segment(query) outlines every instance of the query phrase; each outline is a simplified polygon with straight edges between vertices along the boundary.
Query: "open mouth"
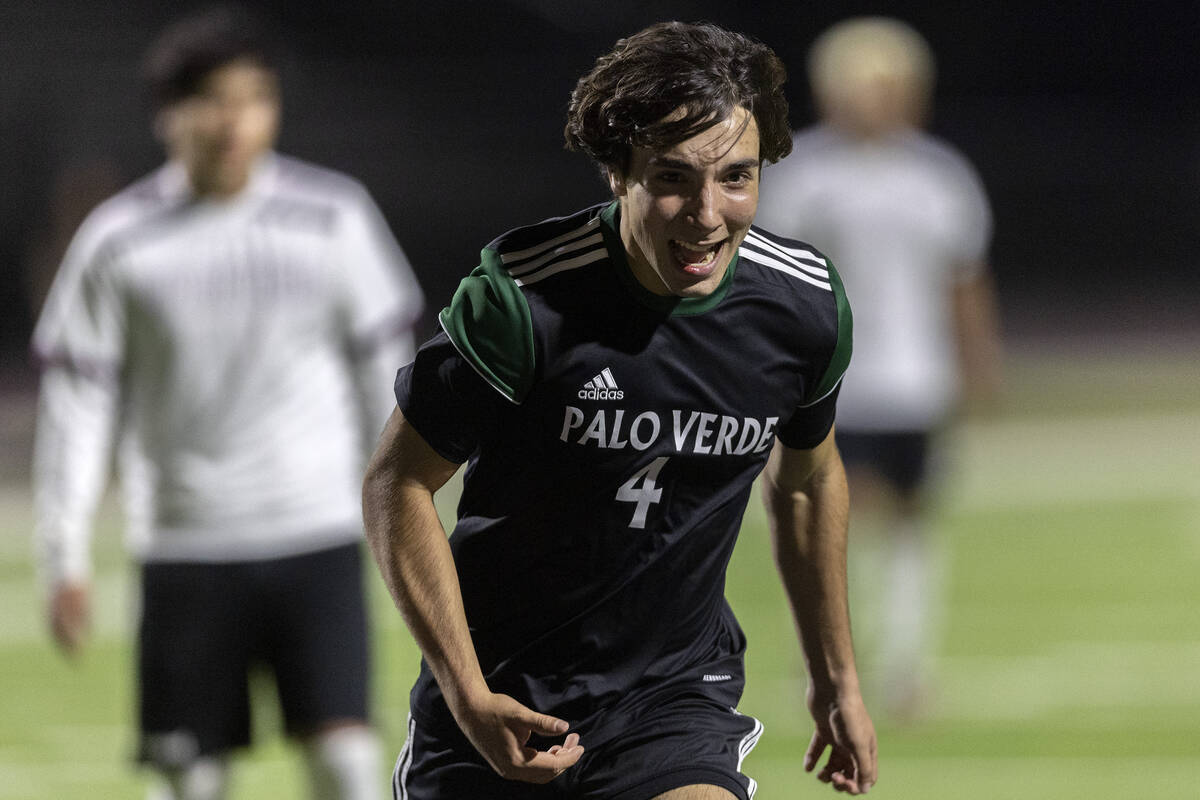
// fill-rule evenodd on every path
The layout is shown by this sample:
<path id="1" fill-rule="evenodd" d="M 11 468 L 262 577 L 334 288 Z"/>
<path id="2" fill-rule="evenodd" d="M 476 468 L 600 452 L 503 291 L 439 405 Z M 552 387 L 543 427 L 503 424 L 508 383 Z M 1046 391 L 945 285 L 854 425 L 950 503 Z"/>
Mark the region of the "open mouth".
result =
<path id="1" fill-rule="evenodd" d="M 723 249 L 725 240 L 707 244 L 694 243 L 672 239 L 669 243 L 671 255 L 681 270 L 690 275 L 697 277 L 705 277 L 713 272 Z"/>

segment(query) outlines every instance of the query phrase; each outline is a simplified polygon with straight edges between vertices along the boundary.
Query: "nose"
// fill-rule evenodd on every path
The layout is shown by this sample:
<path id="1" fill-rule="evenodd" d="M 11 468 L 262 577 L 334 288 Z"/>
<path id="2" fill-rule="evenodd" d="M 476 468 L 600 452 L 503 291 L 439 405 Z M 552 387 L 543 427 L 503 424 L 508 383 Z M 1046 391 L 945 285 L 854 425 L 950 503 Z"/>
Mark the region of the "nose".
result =
<path id="1" fill-rule="evenodd" d="M 221 102 L 219 113 L 220 124 L 223 131 L 227 133 L 231 133 L 237 130 L 245 114 L 245 104 L 234 101 L 228 101 Z"/>
<path id="2" fill-rule="evenodd" d="M 698 189 L 691 199 L 687 211 L 688 222 L 695 227 L 707 231 L 714 230 L 720 226 L 720 217 L 718 208 L 719 198 L 719 189 L 713 182 L 705 181 Z"/>

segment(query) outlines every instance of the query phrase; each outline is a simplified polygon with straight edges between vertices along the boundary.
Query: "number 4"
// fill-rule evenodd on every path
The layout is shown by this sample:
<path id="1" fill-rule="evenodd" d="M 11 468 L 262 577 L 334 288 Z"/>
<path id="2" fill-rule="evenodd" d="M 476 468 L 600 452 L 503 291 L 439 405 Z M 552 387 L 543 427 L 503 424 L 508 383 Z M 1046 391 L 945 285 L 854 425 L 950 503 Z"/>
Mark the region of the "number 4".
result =
<path id="1" fill-rule="evenodd" d="M 659 457 L 635 473 L 618 489 L 615 497 L 616 501 L 636 503 L 635 511 L 629 527 L 637 529 L 644 529 L 647 515 L 650 505 L 660 502 L 663 489 L 656 487 L 656 479 L 669 457 Z M 640 487 L 636 486 L 640 480 L 642 482 Z"/>

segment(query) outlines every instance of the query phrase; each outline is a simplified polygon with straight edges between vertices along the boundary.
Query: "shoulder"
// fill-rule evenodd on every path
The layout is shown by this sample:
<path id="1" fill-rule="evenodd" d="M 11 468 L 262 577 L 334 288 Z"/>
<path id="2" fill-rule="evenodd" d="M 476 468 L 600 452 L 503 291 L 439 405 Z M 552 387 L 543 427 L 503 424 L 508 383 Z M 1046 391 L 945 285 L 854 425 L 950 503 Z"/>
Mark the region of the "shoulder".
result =
<path id="1" fill-rule="evenodd" d="M 818 124 L 795 131 L 792 138 L 793 147 L 790 155 L 771 168 L 790 165 L 794 168 L 803 163 L 826 157 L 844 147 L 844 137 L 827 124 Z"/>
<path id="2" fill-rule="evenodd" d="M 803 154 L 828 150 L 840 147 L 844 141 L 844 137 L 831 126 L 825 123 L 819 123 L 796 131 L 793 135 L 793 151 Z"/>
<path id="3" fill-rule="evenodd" d="M 768 284 L 786 293 L 820 301 L 835 292 L 835 283 L 841 287 L 829 258 L 809 243 L 775 234 L 757 225 L 753 225 L 738 250 L 739 259 L 738 276 Z"/>
<path id="4" fill-rule="evenodd" d="M 837 386 L 849 363 L 853 337 L 853 316 L 842 282 L 831 260 L 813 246 L 805 242 L 773 234 L 754 225 L 739 249 L 738 279 L 758 283 L 757 289 L 763 296 L 762 308 L 776 308 L 797 349 L 805 349 L 814 355 L 811 363 L 821 368 L 818 376 L 813 376 L 813 389 L 806 394 L 806 405 L 825 397 Z"/>
<path id="5" fill-rule="evenodd" d="M 368 195 L 366 188 L 360 181 L 345 173 L 294 157 L 281 154 L 272 154 L 275 173 L 274 190 L 279 194 L 323 200 L 327 202 L 349 202 L 359 200 Z"/>
<path id="6" fill-rule="evenodd" d="M 755 284 L 755 290 L 763 295 L 763 307 L 779 308 L 789 324 L 789 328 L 809 347 L 830 350 L 834 361 L 848 361 L 853 328 L 852 311 L 840 277 L 832 261 L 819 250 L 806 242 L 777 235 L 753 225 L 739 249 L 738 279 L 745 283 Z"/>
<path id="7" fill-rule="evenodd" d="M 171 175 L 168 167 L 163 167 L 135 182 L 101 203 L 89 213 L 75 233 L 59 267 L 33 332 L 32 343 L 33 352 L 39 361 L 52 361 L 51 353 L 60 345 L 64 329 L 71 319 L 81 316 L 84 299 L 100 285 L 113 286 L 118 267 L 118 255 L 146 231 L 154 230 L 159 220 L 167 216 L 177 202 L 169 188 Z M 105 294 L 109 301 L 115 300 L 115 295 Z"/>
<path id="8" fill-rule="evenodd" d="M 273 172 L 261 218 L 265 215 L 294 220 L 303 220 L 309 229 L 326 229 L 333 230 L 346 221 L 369 217 L 376 214 L 375 205 L 366 187 L 358 180 L 344 173 L 289 156 L 273 154 L 271 168 Z"/>
<path id="9" fill-rule="evenodd" d="M 949 179 L 975 183 L 979 180 L 975 169 L 967 157 L 953 145 L 944 139 L 924 131 L 912 131 L 899 138 L 898 144 L 914 158 L 920 160 Z"/>
<path id="10" fill-rule="evenodd" d="M 493 253 L 505 270 L 523 286 L 537 282 L 538 274 L 551 267 L 559 267 L 558 271 L 565 271 L 573 265 L 578 265 L 580 257 L 593 257 L 597 252 L 604 254 L 605 250 L 601 227 L 601 213 L 605 206 L 597 205 L 567 216 L 549 218 L 535 224 L 515 228 L 501 235 L 488 244 L 484 251 Z"/>
<path id="11" fill-rule="evenodd" d="M 833 176 L 842 160 L 841 137 L 826 125 L 817 125 L 796 132 L 793 136 L 793 147 L 791 153 L 779 162 L 764 167 L 760 192 L 760 217 L 770 225 L 777 225 L 786 229 L 790 220 L 798 213 L 802 213 L 809 203 L 816 202 L 822 189 L 832 182 L 837 185 Z"/>
<path id="12" fill-rule="evenodd" d="M 167 187 L 169 180 L 168 167 L 165 166 L 136 181 L 98 205 L 88 214 L 74 236 L 71 246 L 72 252 L 68 256 L 89 258 L 108 247 L 115 247 L 119 242 L 136 236 L 138 232 L 153 227 L 176 203 Z"/>
<path id="13" fill-rule="evenodd" d="M 544 281 L 608 257 L 600 227 L 601 205 L 564 217 L 558 217 L 511 230 L 493 240 L 482 251 L 480 265 L 460 283 L 449 305 L 439 314 L 439 321 L 457 350 L 498 391 L 513 402 L 520 403 L 533 384 L 536 359 L 532 317 L 528 294 L 545 290 Z"/>

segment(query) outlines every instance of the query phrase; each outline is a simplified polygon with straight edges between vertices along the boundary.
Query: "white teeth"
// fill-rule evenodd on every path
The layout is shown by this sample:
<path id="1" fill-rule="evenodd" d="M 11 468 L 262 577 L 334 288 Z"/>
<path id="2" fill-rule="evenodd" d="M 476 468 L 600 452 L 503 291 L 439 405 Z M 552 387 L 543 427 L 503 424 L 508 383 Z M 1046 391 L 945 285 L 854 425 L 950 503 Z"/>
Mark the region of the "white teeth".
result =
<path id="1" fill-rule="evenodd" d="M 720 249 L 720 244 L 704 246 L 678 240 L 671 240 L 672 245 L 678 249 L 677 257 L 684 266 L 703 268 L 712 264 L 715 260 Z"/>

